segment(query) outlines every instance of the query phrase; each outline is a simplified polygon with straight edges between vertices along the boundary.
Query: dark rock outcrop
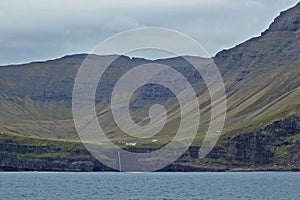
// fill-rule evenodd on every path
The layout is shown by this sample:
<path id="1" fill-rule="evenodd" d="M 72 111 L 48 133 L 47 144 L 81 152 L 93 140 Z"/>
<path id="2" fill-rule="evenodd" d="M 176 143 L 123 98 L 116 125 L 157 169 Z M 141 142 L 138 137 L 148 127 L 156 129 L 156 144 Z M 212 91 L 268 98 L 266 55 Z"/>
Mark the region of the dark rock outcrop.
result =
<path id="1" fill-rule="evenodd" d="M 238 169 L 243 170 L 300 170 L 300 140 L 295 137 L 300 135 L 300 118 L 293 116 L 273 123 L 260 130 L 234 135 L 227 135 L 223 137 L 205 159 L 198 159 L 199 147 L 192 146 L 175 162 L 160 171 L 222 171 Z M 102 164 L 90 155 L 83 147 L 72 149 L 66 154 L 59 148 L 54 148 L 50 146 L 30 146 L 26 145 L 5 143 L 0 145 L 0 170 L 20 170 L 59 171 L 114 171 Z M 145 149 L 133 148 L 128 150 L 138 153 L 148 152 L 156 149 Z M 63 153 L 58 156 L 50 157 L 46 154 L 58 152 Z"/>
<path id="2" fill-rule="evenodd" d="M 289 168 L 300 169 L 300 157 L 299 146 L 296 145 L 300 143 L 299 142 L 300 127 L 300 117 L 291 116 L 291 117 L 275 122 L 259 130 L 231 136 L 224 136 L 219 143 L 208 156 L 208 158 L 225 160 L 228 165 L 239 167 L 244 167 L 261 168 L 265 166 L 271 168 Z"/>

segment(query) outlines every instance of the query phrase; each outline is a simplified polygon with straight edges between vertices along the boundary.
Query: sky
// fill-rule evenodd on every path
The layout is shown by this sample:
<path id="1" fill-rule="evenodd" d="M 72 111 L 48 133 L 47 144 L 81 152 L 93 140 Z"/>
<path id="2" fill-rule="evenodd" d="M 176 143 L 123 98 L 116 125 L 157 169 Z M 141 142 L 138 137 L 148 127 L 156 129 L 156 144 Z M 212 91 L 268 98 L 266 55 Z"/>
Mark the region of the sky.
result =
<path id="1" fill-rule="evenodd" d="M 270 24 L 280 12 L 297 4 L 298 0 L 153 0 L 149 1 L 135 0 L 31 0 L 23 1 L 13 0 L 5 1 L 1 0 L 0 5 L 0 65 L 23 63 L 40 60 L 54 59 L 66 55 L 81 53 L 89 53 L 98 44 L 112 35 L 134 28 L 149 27 L 159 27 L 172 29 L 183 33 L 191 37 L 203 46 L 211 57 L 223 49 L 230 48 L 252 37 L 260 35 Z"/>

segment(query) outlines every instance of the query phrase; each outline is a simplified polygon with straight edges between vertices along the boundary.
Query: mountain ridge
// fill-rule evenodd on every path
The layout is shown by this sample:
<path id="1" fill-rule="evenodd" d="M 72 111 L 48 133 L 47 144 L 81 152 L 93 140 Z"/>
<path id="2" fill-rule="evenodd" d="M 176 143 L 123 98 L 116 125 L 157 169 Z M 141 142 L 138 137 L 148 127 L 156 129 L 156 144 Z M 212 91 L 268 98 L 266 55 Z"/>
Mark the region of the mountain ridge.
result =
<path id="1" fill-rule="evenodd" d="M 178 57 L 165 59 L 151 60 L 121 56 L 112 64 L 112 68 L 108 70 L 103 80 L 103 87 L 99 89 L 96 96 L 98 116 L 100 120 L 108 127 L 110 136 L 114 142 L 125 141 L 135 141 L 135 138 L 124 136 L 112 121 L 107 104 L 109 94 L 118 77 L 134 67 L 145 63 L 157 63 L 169 65 L 184 75 L 196 90 L 198 97 L 202 119 L 200 123 L 199 133 L 190 151 L 167 169 L 172 170 L 204 170 L 226 170 L 234 168 L 240 168 L 284 170 L 286 164 L 291 163 L 286 169 L 300 170 L 300 154 L 298 149 L 300 116 L 300 56 L 300 25 L 297 21 L 300 15 L 300 2 L 296 6 L 281 13 L 261 36 L 249 39 L 233 48 L 221 51 L 213 58 L 223 77 L 227 95 L 228 109 L 225 127 L 221 138 L 214 150 L 203 160 L 197 158 L 194 153 L 202 139 L 207 127 L 207 123 L 210 118 L 210 101 L 206 86 L 201 77 L 184 58 Z M 15 157 L 20 163 L 42 158 L 46 162 L 66 162 L 66 169 L 74 169 L 70 166 L 73 161 L 80 161 L 80 156 L 84 157 L 84 161 L 88 160 L 89 164 L 83 164 L 83 170 L 90 169 L 85 167 L 94 165 L 95 161 L 90 158 L 82 147 L 70 148 L 65 148 L 53 142 L 58 139 L 70 146 L 74 146 L 73 141 L 79 141 L 73 122 L 71 109 L 72 89 L 77 71 L 87 54 L 78 54 L 65 56 L 61 58 L 48 61 L 0 67 L 0 129 L 1 133 L 0 152 L 0 168 L 7 169 Z M 141 123 L 147 122 L 147 108 L 155 102 L 167 106 L 172 117 L 168 120 L 169 124 L 158 136 L 160 145 L 167 143 L 174 135 L 178 121 L 178 115 L 176 102 L 170 91 L 160 87 L 149 87 L 139 90 L 132 101 L 135 108 L 132 113 L 134 118 Z M 144 141 L 138 141 L 137 149 L 158 148 L 155 144 Z M 47 148 L 55 157 L 50 159 L 46 151 L 40 149 L 40 144 L 52 145 L 58 148 Z M 30 151 L 21 145 L 36 147 L 36 153 L 28 155 Z M 92 55 L 93 59 L 100 63 L 107 57 Z M 22 165 L 14 164 L 13 169 L 22 169 Z M 35 138 L 32 143 L 22 137 Z M 198 62 L 202 62 L 202 58 L 192 57 Z M 14 149 L 18 149 L 19 154 L 14 154 Z M 64 170 L 63 166 L 53 169 Z M 80 165 L 73 168 L 80 171 Z M 17 144 L 12 148 L 9 144 Z M 165 74 L 166 80 L 169 74 Z M 26 163 L 26 169 L 30 168 Z M 69 163 L 68 159 L 74 160 Z"/>

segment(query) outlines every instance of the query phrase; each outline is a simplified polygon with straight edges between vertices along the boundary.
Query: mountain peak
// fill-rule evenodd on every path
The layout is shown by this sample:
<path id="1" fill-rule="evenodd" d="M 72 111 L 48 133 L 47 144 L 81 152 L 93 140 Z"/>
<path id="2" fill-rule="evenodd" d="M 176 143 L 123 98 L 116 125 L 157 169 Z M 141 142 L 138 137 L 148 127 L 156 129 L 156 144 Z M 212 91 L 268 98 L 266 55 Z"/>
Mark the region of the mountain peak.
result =
<path id="1" fill-rule="evenodd" d="M 287 10 L 280 13 L 280 14 L 274 21 L 266 31 L 262 33 L 262 35 L 266 34 L 270 32 L 281 31 L 296 31 L 300 29 L 300 1 L 297 5 Z"/>
<path id="2" fill-rule="evenodd" d="M 260 37 L 252 38 L 230 49 L 219 52 L 214 59 L 216 63 L 223 72 L 228 72 L 233 70 L 231 69 L 242 68 L 255 68 L 273 65 L 273 68 L 278 67 L 285 66 L 295 61 L 299 60 L 300 50 L 299 51 L 300 41 L 300 2 L 297 5 L 285 11 L 281 12 L 279 16 L 274 20 L 266 31 L 262 33 Z"/>

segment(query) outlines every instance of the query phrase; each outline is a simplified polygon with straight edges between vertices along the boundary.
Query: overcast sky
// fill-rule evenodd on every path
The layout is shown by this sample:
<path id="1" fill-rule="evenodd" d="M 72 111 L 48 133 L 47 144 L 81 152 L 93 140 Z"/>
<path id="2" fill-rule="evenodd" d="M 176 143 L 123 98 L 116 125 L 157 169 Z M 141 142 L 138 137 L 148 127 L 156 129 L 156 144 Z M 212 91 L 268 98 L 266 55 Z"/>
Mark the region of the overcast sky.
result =
<path id="1" fill-rule="evenodd" d="M 185 33 L 200 43 L 212 56 L 220 50 L 232 47 L 245 40 L 258 35 L 267 28 L 279 12 L 295 5 L 299 0 L 153 0 L 149 1 L 135 0 L 33 0 L 20 1 L 15 0 L 0 1 L 0 64 L 21 63 L 55 58 L 70 54 L 89 52 L 100 42 L 112 35 L 128 29 L 151 26 L 169 28 Z"/>

